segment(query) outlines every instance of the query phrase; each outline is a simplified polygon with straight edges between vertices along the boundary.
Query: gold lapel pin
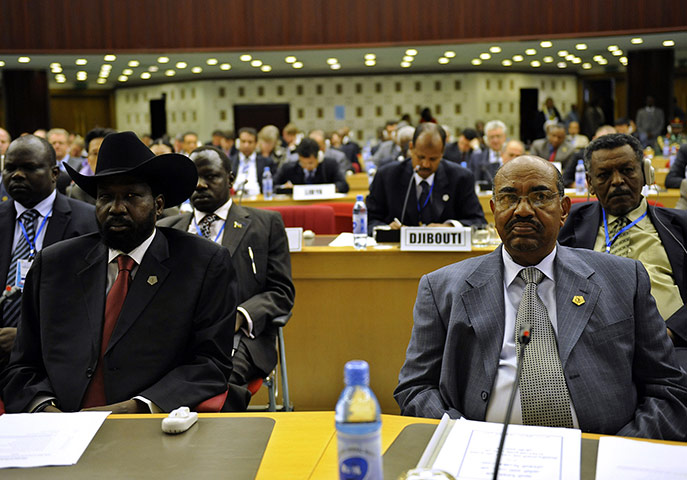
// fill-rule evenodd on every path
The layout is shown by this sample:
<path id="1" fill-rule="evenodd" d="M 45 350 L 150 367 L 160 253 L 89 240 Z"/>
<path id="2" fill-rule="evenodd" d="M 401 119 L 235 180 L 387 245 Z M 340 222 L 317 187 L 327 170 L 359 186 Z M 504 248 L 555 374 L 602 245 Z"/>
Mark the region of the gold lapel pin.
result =
<path id="1" fill-rule="evenodd" d="M 448 194 L 444 194 L 442 198 L 443 201 L 446 202 L 448 201 L 450 197 L 449 196 Z"/>
<path id="2" fill-rule="evenodd" d="M 585 303 L 585 299 L 581 296 L 578 295 L 573 297 L 572 302 L 573 303 L 578 306 L 580 306 L 584 304 Z"/>
<path id="3" fill-rule="evenodd" d="M 234 221 L 234 228 L 238 228 L 239 229 L 243 227 L 244 226 L 240 223 L 236 221 Z"/>
<path id="4" fill-rule="evenodd" d="M 158 280 L 157 276 L 153 275 L 152 275 L 148 277 L 147 282 L 151 286 L 156 284 L 158 281 Z"/>

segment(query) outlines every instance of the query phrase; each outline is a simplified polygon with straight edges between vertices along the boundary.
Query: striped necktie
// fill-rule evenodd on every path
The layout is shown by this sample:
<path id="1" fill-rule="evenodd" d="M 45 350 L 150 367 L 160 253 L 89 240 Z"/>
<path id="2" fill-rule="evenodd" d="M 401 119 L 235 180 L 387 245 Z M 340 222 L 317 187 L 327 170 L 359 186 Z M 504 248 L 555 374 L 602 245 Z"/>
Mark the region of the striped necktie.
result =
<path id="1" fill-rule="evenodd" d="M 630 233 L 627 231 L 619 235 L 613 242 L 610 249 L 610 253 L 614 255 L 627 257 L 630 250 Z M 609 238 L 612 239 L 621 230 L 630 223 L 629 219 L 623 216 L 616 219 L 609 230 Z"/>

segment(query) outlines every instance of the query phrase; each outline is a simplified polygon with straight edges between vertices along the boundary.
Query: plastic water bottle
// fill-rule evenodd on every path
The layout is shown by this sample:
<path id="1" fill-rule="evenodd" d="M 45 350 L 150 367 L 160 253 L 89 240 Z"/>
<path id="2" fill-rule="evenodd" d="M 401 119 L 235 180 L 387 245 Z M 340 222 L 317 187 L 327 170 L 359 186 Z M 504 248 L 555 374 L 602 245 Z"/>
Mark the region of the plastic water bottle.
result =
<path id="1" fill-rule="evenodd" d="M 379 403 L 369 386 L 369 366 L 367 362 L 360 360 L 346 362 L 344 370 L 345 387 L 340 396 L 336 406 L 335 419 L 337 432 L 339 480 L 382 480 L 381 431 L 381 420 Z"/>
<path id="2" fill-rule="evenodd" d="M 667 138 L 666 140 L 665 138 L 662 150 L 662 155 L 664 158 L 668 158 L 670 154 L 670 146 Z"/>
<path id="3" fill-rule="evenodd" d="M 584 195 L 587 191 L 586 184 L 585 169 L 583 159 L 579 159 L 575 171 L 575 191 L 576 195 Z"/>
<path id="4" fill-rule="evenodd" d="M 273 199 L 273 180 L 271 172 L 269 167 L 265 167 L 262 178 L 263 196 L 264 200 L 268 200 L 268 201 Z"/>
<path id="5" fill-rule="evenodd" d="M 367 238 L 367 210 L 366 205 L 363 199 L 363 195 L 357 195 L 355 204 L 354 205 L 352 213 L 354 244 L 355 249 L 360 250 L 366 248 Z"/>

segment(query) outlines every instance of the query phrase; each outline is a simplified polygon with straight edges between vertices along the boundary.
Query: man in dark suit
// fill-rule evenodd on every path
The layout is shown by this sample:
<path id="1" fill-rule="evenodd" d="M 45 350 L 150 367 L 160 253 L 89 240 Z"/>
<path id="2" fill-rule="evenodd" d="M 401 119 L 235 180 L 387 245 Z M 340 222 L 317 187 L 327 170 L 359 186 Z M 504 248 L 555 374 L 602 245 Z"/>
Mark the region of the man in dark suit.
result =
<path id="1" fill-rule="evenodd" d="M 448 144 L 445 149 L 444 154 L 444 158 L 460 165 L 466 167 L 470 164 L 470 160 L 473 154 L 477 155 L 481 150 L 474 150 L 472 144 L 478 135 L 476 130 L 470 128 L 466 128 L 461 133 L 457 141 Z"/>
<path id="2" fill-rule="evenodd" d="M 281 215 L 277 212 L 244 207 L 233 203 L 229 195 L 233 179 L 229 158 L 220 150 L 209 147 L 201 147 L 192 152 L 190 157 L 197 167 L 199 180 L 195 192 L 190 196 L 194 211 L 158 221 L 158 226 L 168 226 L 199 235 L 224 246 L 229 250 L 238 280 L 237 311 L 234 342 L 235 348 L 229 392 L 224 411 L 246 411 L 250 398 L 250 393 L 245 387 L 248 381 L 268 375 L 278 361 L 275 346 L 276 330 L 269 325 L 275 316 L 287 314 L 293 306 L 295 291 L 291 278 L 291 264 L 287 240 Z"/>
<path id="3" fill-rule="evenodd" d="M 325 157 L 316 140 L 309 138 L 304 138 L 295 149 L 298 156 L 298 162 L 287 162 L 283 164 L 275 176 L 274 181 L 275 185 L 282 185 L 289 187 L 296 185 L 335 183 L 337 192 L 344 193 L 348 192 L 349 186 L 336 160 Z"/>
<path id="4" fill-rule="evenodd" d="M 366 201 L 368 211 L 369 235 L 375 226 L 388 225 L 397 230 L 402 225 L 415 226 L 420 224 L 431 226 L 449 223 L 458 226 L 457 222 L 466 225 L 486 223 L 482 209 L 474 190 L 474 181 L 470 171 L 451 162 L 442 160 L 446 135 L 442 127 L 425 121 L 416 128 L 409 148 L 410 158 L 402 162 L 393 162 L 382 167 L 376 174 Z"/>
<path id="5" fill-rule="evenodd" d="M 585 150 L 586 175 L 590 193 L 597 196 L 599 202 L 590 202 L 574 205 L 569 217 L 559 235 L 559 243 L 565 245 L 622 255 L 642 262 L 649 274 L 653 296 L 676 346 L 687 347 L 687 249 L 687 212 L 650 206 L 640 192 L 646 182 L 643 171 L 643 153 L 639 140 L 628 134 L 614 133 L 594 139 Z M 614 239 L 618 220 L 630 225 Z"/>
<path id="6" fill-rule="evenodd" d="M 546 128 L 546 138 L 535 140 L 532 144 L 530 152 L 534 155 L 547 159 L 552 162 L 559 162 L 564 170 L 572 160 L 575 151 L 573 146 L 566 141 L 566 131 L 563 123 L 548 125 Z"/>
<path id="7" fill-rule="evenodd" d="M 503 246 L 488 254 L 445 267 L 421 278 L 414 313 L 414 327 L 395 395 L 403 414 L 438 418 L 444 413 L 473 420 L 503 421 L 515 379 L 517 363 L 523 364 L 519 390 L 513 410 L 512 423 L 575 427 L 587 432 L 685 441 L 687 426 L 687 374 L 677 365 L 674 350 L 650 293 L 649 278 L 639 261 L 557 245 L 556 238 L 570 210 L 570 199 L 564 195 L 561 175 L 552 164 L 538 157 L 522 156 L 505 164 L 495 177 L 491 207 Z M 532 332 L 524 351 L 520 349 L 523 329 Z"/>
<path id="8" fill-rule="evenodd" d="M 507 138 L 507 127 L 501 120 L 491 120 L 485 126 L 485 136 L 486 147 L 482 151 L 471 156 L 468 166 L 473 173 L 475 181 L 490 187 L 496 171 L 503 163 L 501 155 L 503 148 Z"/>
<path id="9" fill-rule="evenodd" d="M 54 148 L 44 138 L 27 135 L 14 140 L 7 151 L 3 172 L 3 185 L 11 196 L 11 200 L 0 203 L 0 278 L 6 279 L 4 286 L 16 286 L 18 262 L 30 260 L 42 248 L 62 240 L 97 231 L 93 206 L 67 198 L 55 190 L 58 169 Z M 5 302 L 0 310 L 0 366 L 4 366 L 9 359 L 9 354 L 13 344 L 20 315 L 21 295 L 17 295 Z"/>
<path id="10" fill-rule="evenodd" d="M 193 191 L 197 181 L 196 168 L 186 156 L 175 154 L 156 156 L 131 132 L 108 135 L 102 143 L 94 176 L 83 176 L 68 166 L 69 173 L 79 186 L 96 198 L 96 218 L 100 232 L 60 242 L 39 252 L 27 276 L 16 344 L 2 379 L 3 397 L 8 412 L 73 411 L 85 408 L 111 411 L 118 413 L 168 412 L 183 405 L 194 406 L 226 392 L 231 366 L 231 348 L 236 311 L 236 278 L 227 249 L 177 230 L 154 227 L 166 200 L 173 204 L 182 203 Z"/>
<path id="11" fill-rule="evenodd" d="M 257 132 L 254 128 L 244 127 L 239 130 L 239 143 L 238 152 L 231 157 L 232 172 L 236 172 L 236 180 L 237 190 L 244 192 L 248 195 L 258 195 L 262 190 L 262 177 L 266 166 L 274 174 L 273 170 L 274 166 L 272 160 L 259 155 L 256 150 L 257 146 Z"/>

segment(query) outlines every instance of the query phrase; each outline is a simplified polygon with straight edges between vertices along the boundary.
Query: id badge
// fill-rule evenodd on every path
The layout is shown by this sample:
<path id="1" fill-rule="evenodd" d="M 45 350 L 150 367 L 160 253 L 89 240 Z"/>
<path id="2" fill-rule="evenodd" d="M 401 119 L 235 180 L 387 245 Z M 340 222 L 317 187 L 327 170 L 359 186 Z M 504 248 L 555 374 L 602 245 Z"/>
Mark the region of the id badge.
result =
<path id="1" fill-rule="evenodd" d="M 23 290 L 26 276 L 31 266 L 31 260 L 22 259 L 17 262 L 17 267 L 16 286 Z"/>

